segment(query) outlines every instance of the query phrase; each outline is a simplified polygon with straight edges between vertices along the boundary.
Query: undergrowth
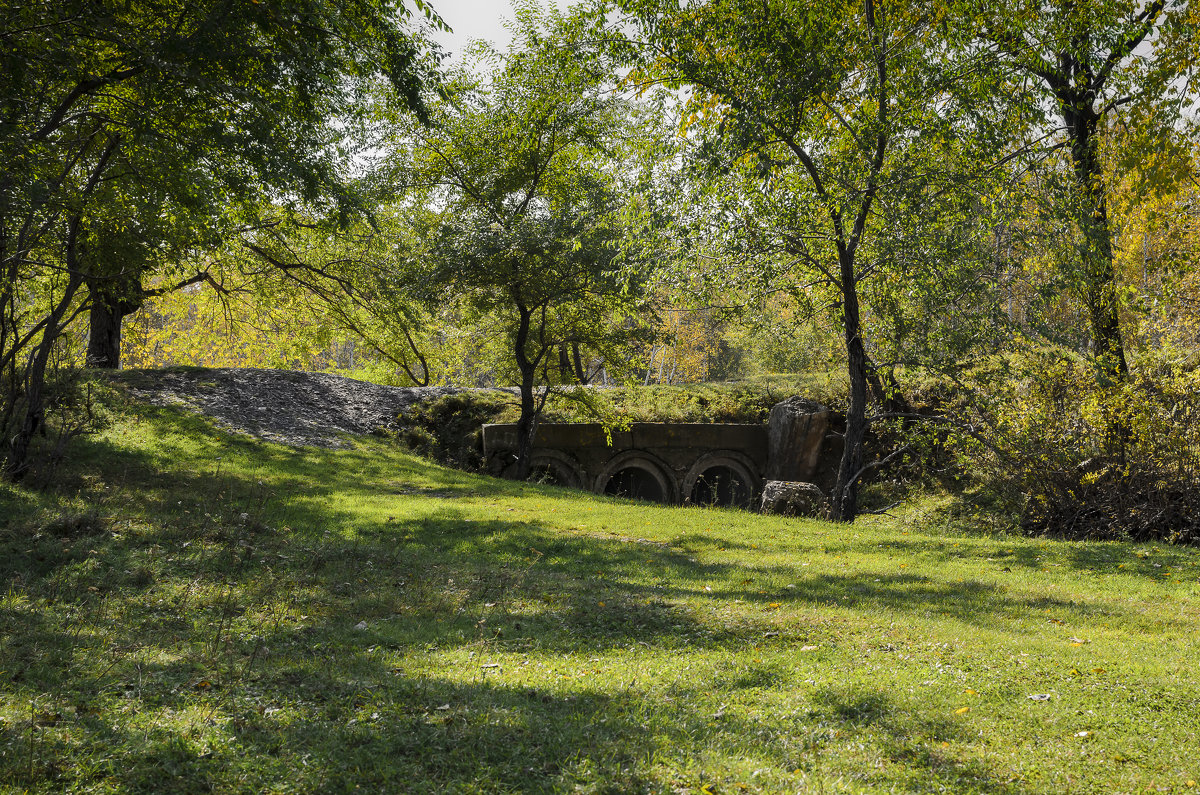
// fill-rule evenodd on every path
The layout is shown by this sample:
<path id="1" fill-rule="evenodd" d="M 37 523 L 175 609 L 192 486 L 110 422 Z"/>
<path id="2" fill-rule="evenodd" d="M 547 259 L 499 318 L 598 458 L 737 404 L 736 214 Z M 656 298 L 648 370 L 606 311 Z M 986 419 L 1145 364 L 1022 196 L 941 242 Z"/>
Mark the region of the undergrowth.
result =
<path id="1" fill-rule="evenodd" d="M 1158 540 L 1181 544 L 1200 543 L 1200 370 L 1193 364 L 1172 360 L 1169 350 L 1140 356 L 1126 382 L 1101 385 L 1090 362 L 1051 351 L 1034 351 L 997 360 L 988 371 L 976 374 L 976 398 L 959 408 L 960 425 L 983 432 L 957 439 L 958 450 L 977 479 L 1007 510 L 1018 516 L 1026 532 L 1076 539 Z"/>

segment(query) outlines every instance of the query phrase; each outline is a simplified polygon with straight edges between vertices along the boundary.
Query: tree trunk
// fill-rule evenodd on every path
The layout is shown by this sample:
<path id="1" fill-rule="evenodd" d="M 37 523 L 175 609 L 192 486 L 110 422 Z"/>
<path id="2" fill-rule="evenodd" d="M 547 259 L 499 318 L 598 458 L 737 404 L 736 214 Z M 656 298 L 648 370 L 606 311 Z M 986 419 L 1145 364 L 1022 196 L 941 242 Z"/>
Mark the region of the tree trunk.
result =
<path id="1" fill-rule="evenodd" d="M 558 350 L 560 379 L 565 384 L 574 382 L 574 375 L 569 358 L 566 344 L 564 343 L 559 345 Z"/>
<path id="2" fill-rule="evenodd" d="M 70 312 L 76 294 L 82 285 L 82 279 L 72 274 L 61 296 L 49 315 L 41 338 L 34 348 L 23 373 L 23 388 L 18 396 L 16 383 L 12 384 L 13 396 L 20 404 L 12 416 L 14 427 L 3 429 L 10 434 L 3 470 L 3 477 L 12 482 L 20 482 L 30 469 L 30 448 L 34 435 L 42 428 L 45 413 L 44 396 L 47 368 L 54 345 L 72 316 Z M 76 236 L 73 232 L 69 246 L 74 246 Z M 70 250 L 68 256 L 71 262 Z"/>
<path id="3" fill-rule="evenodd" d="M 91 307 L 89 315 L 89 334 L 86 361 L 89 366 L 104 369 L 120 369 L 121 327 L 124 315 L 116 308 L 97 303 Z"/>
<path id="4" fill-rule="evenodd" d="M 122 323 L 125 317 L 140 308 L 141 301 L 116 296 L 112 292 L 101 287 L 91 285 L 91 306 L 89 316 L 89 334 L 86 361 L 88 366 L 104 369 L 119 369 L 120 365 Z M 133 285 L 130 290 L 140 292 L 140 285 Z"/>
<path id="5" fill-rule="evenodd" d="M 1097 137 L 1100 120 L 1088 97 L 1077 97 L 1072 94 L 1059 99 L 1071 144 L 1071 154 L 1076 187 L 1079 191 L 1081 200 L 1077 218 L 1083 238 L 1080 248 L 1081 271 L 1083 280 L 1083 297 L 1088 310 L 1090 330 L 1099 378 L 1104 385 L 1127 381 L 1129 370 L 1120 329 L 1117 286 L 1110 226 L 1107 214 L 1106 188 Z"/>
<path id="6" fill-rule="evenodd" d="M 870 394 L 884 412 L 898 412 L 907 413 L 911 412 L 911 408 L 901 392 L 893 368 L 889 367 L 885 370 L 886 376 L 886 385 L 880 374 L 881 368 L 876 365 L 867 357 L 865 364 L 867 381 Z"/>
<path id="7" fill-rule="evenodd" d="M 521 305 L 518 309 L 519 315 L 519 322 L 514 344 L 514 353 L 521 379 L 519 387 L 520 415 L 517 424 L 517 458 L 515 475 L 518 480 L 526 480 L 530 474 L 533 439 L 536 432 L 537 407 L 534 393 L 537 363 L 528 356 L 527 345 L 529 340 L 532 311 Z"/>
<path id="8" fill-rule="evenodd" d="M 867 358 L 861 336 L 860 313 L 852 251 L 840 254 L 844 321 L 844 335 L 848 359 L 848 373 L 850 384 L 849 406 L 847 413 L 843 452 L 833 493 L 831 497 L 831 519 L 835 521 L 853 522 L 857 514 L 858 480 L 863 464 L 863 450 L 866 428 L 867 382 Z"/>
<path id="9" fill-rule="evenodd" d="M 575 376 L 578 384 L 586 386 L 590 380 L 582 362 L 581 352 L 579 343 L 571 343 L 572 355 L 572 360 L 575 372 Z"/>

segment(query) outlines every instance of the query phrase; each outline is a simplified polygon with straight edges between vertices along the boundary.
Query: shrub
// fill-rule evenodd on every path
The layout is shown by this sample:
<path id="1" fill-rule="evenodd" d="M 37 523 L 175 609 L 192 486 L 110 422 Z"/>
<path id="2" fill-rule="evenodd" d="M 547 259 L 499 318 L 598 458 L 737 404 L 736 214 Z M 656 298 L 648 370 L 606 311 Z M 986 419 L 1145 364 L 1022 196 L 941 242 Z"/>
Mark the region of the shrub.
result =
<path id="1" fill-rule="evenodd" d="M 1082 539 L 1156 539 L 1173 543 L 1200 542 L 1200 369 L 1164 355 L 1139 361 L 1127 383 L 1103 386 L 1088 362 L 1059 354 L 1042 352 L 1014 358 L 992 372 L 983 398 L 968 410 L 964 425 L 976 429 L 974 437 L 961 437 L 960 451 L 972 457 L 989 488 L 1020 513 L 1020 523 L 1026 531 Z"/>
<path id="2" fill-rule="evenodd" d="M 397 418 L 394 434 L 397 439 L 419 454 L 446 465 L 473 471 L 481 470 L 484 464 L 481 439 L 483 424 L 510 420 L 512 398 L 506 394 L 484 390 L 466 390 L 453 393 L 431 400 L 415 402 Z"/>

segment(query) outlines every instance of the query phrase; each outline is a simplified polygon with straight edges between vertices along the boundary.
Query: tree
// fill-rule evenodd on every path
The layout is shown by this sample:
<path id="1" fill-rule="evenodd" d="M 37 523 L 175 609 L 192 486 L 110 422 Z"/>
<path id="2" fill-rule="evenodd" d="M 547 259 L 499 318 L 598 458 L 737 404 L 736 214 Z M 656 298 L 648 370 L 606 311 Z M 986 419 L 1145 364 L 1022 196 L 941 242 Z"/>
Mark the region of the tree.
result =
<path id="1" fill-rule="evenodd" d="M 365 84 L 385 75 L 408 108 L 422 110 L 420 91 L 430 78 L 421 63 L 419 41 L 404 29 L 405 9 L 391 0 L 360 0 L 335 4 L 313 1 L 244 3 L 225 0 L 106 3 L 83 2 L 29 3 L 5 1 L 1 6 L 0 155 L 8 167 L 0 176 L 0 371 L 4 389 L 0 415 L 9 445 L 4 473 L 17 479 L 27 470 L 29 441 L 41 424 L 45 365 L 56 342 L 73 320 L 89 310 L 96 330 L 90 350 L 98 365 L 116 366 L 121 318 L 141 303 L 145 274 L 168 266 L 179 251 L 211 244 L 214 231 L 255 221 L 248 213 L 265 198 L 349 207 L 351 197 L 341 186 L 338 122 L 352 116 Z"/>
<path id="2" fill-rule="evenodd" d="M 1061 207 L 1075 225 L 1077 254 L 1068 265 L 1067 279 L 1078 291 L 1086 307 L 1094 357 L 1100 381 L 1110 383 L 1127 380 L 1129 368 L 1120 326 L 1120 303 L 1103 143 L 1118 111 L 1124 109 L 1133 125 L 1149 125 L 1160 144 L 1170 140 L 1182 115 L 1185 97 L 1178 84 L 1190 68 L 1188 58 L 1181 57 L 1178 33 L 1189 26 L 1187 3 L 1121 0 L 1080 3 L 1069 0 L 1045 2 L 985 3 L 977 8 L 977 23 L 982 37 L 1006 63 L 1028 78 L 1020 84 L 1037 92 L 1032 98 L 1055 121 L 1069 157 L 1072 190 Z"/>
<path id="3" fill-rule="evenodd" d="M 616 365 L 639 332 L 633 319 L 641 307 L 638 281 L 629 274 L 630 250 L 621 243 L 634 183 L 640 178 L 632 104 L 613 93 L 607 66 L 585 48 L 589 19 L 581 13 L 542 12 L 534 3 L 517 6 L 514 43 L 505 55 L 482 49 L 481 56 L 497 65 L 489 81 L 461 74 L 451 84 L 451 96 L 433 109 L 431 127 L 407 126 L 398 133 L 392 167 L 404 178 L 397 190 L 414 209 L 415 237 L 422 242 L 413 283 L 423 286 L 426 304 L 465 302 L 477 324 L 494 323 L 504 339 L 519 392 L 517 477 L 527 477 L 538 418 L 554 384 L 578 382 L 578 370 L 560 367 L 559 350 L 580 348 L 597 352 Z"/>
<path id="4" fill-rule="evenodd" d="M 641 75 L 685 92 L 689 123 L 705 138 L 702 153 L 712 173 L 732 174 L 739 190 L 731 196 L 724 181 L 715 197 L 718 232 L 738 239 L 749 266 L 759 272 L 805 270 L 833 289 L 829 307 L 841 330 L 850 384 L 844 451 L 831 501 L 833 518 L 851 522 L 857 514 L 857 482 L 869 466 L 864 462 L 868 388 L 876 373 L 866 349 L 862 286 L 870 280 L 893 278 L 896 229 L 913 240 L 919 231 L 886 211 L 903 203 L 902 197 L 923 193 L 926 202 L 937 203 L 944 169 L 938 161 L 955 139 L 955 122 L 970 104 L 957 101 L 953 53 L 937 32 L 945 19 L 926 5 L 869 1 L 840 4 L 787 0 L 734 0 L 678 3 L 673 0 L 617 0 L 637 38 L 631 41 Z"/>

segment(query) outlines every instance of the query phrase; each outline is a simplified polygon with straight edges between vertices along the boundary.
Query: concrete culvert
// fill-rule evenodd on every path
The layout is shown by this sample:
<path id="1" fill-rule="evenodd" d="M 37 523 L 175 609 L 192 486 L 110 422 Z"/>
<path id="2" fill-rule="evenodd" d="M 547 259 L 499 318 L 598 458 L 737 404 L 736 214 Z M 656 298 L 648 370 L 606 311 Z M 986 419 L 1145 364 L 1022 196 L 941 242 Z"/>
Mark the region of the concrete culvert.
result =
<path id="1" fill-rule="evenodd" d="M 746 483 L 743 476 L 731 467 L 720 465 L 706 468 L 696 479 L 689 497 L 691 503 L 698 505 L 709 505 L 746 508 L 750 506 L 753 494 L 751 485 Z"/>
<path id="2" fill-rule="evenodd" d="M 548 465 L 535 465 L 531 470 L 529 480 L 535 483 L 558 486 L 569 487 L 574 487 L 576 484 L 571 480 L 563 476 L 556 467 Z"/>
<path id="3" fill-rule="evenodd" d="M 659 479 L 646 469 L 635 466 L 628 466 L 614 472 L 609 478 L 604 490 L 606 495 L 664 503 L 668 500 Z"/>

